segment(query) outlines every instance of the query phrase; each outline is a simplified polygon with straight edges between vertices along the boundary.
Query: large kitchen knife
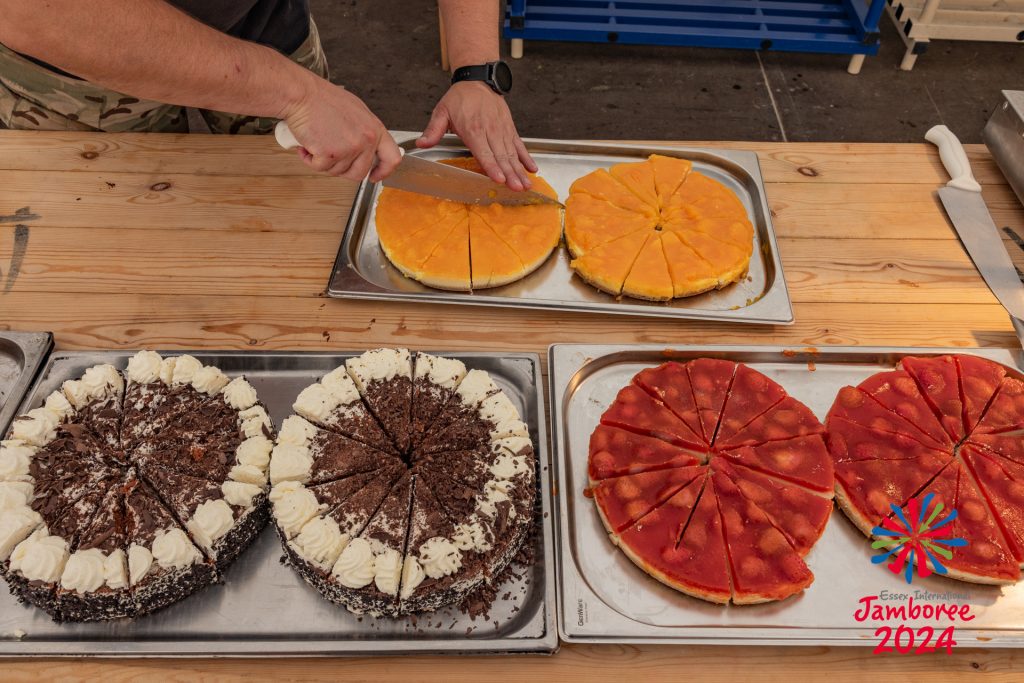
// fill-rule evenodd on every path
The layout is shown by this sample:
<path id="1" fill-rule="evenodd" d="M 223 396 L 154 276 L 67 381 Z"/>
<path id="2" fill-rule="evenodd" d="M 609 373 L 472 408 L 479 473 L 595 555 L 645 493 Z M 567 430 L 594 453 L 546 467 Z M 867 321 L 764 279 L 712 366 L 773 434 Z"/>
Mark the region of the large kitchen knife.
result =
<path id="1" fill-rule="evenodd" d="M 939 197 L 960 239 L 981 275 L 999 301 L 1009 313 L 1018 336 L 1024 346 L 1024 289 L 981 194 L 981 188 L 974 177 L 966 153 L 958 138 L 944 125 L 936 125 L 927 132 L 925 138 L 938 147 L 940 158 L 951 178 L 947 185 L 938 190 Z"/>
<path id="2" fill-rule="evenodd" d="M 403 157 L 398 167 L 381 183 L 385 186 L 463 203 L 485 205 L 495 203 L 510 206 L 549 204 L 562 205 L 557 200 L 534 191 L 514 191 L 504 185 L 493 182 L 487 176 L 467 170 L 405 154 L 403 149 Z M 302 147 L 286 123 L 282 120 L 275 128 L 275 137 L 279 144 L 286 149 Z"/>

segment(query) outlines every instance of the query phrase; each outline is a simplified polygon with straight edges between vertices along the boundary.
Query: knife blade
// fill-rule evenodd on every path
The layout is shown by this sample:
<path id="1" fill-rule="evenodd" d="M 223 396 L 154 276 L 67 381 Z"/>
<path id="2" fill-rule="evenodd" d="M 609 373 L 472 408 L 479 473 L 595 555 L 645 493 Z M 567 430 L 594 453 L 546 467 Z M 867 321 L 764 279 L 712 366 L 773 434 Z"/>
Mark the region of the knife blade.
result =
<path id="1" fill-rule="evenodd" d="M 486 176 L 475 172 L 440 163 L 405 153 L 399 166 L 381 183 L 385 186 L 463 203 L 483 205 L 495 203 L 510 206 L 549 204 L 562 205 L 557 200 L 534 191 L 514 191 L 504 185 L 496 183 Z"/>
<path id="2" fill-rule="evenodd" d="M 408 154 L 402 149 L 403 157 L 397 168 L 381 182 L 385 186 L 467 204 L 486 205 L 496 203 L 509 206 L 548 204 L 563 206 L 558 200 L 531 190 L 515 191 L 502 184 L 496 183 L 486 176 L 478 173 Z M 286 149 L 301 147 L 285 121 L 280 121 L 275 128 L 275 137 L 279 144 Z"/>
<path id="3" fill-rule="evenodd" d="M 980 194 L 956 188 L 942 187 L 938 192 L 943 205 L 961 240 L 982 276 L 1002 305 L 1015 317 L 1024 318 L 1024 288 L 1005 249 L 1003 243 Z"/>
<path id="4" fill-rule="evenodd" d="M 940 200 L 962 243 L 988 286 L 1013 319 L 1014 326 L 1024 345 L 1024 286 L 1016 275 L 1016 271 L 982 196 L 980 186 L 973 176 L 968 158 L 958 138 L 945 125 L 938 125 L 929 130 L 924 137 L 938 147 L 940 158 L 951 178 L 947 185 L 938 190 Z"/>

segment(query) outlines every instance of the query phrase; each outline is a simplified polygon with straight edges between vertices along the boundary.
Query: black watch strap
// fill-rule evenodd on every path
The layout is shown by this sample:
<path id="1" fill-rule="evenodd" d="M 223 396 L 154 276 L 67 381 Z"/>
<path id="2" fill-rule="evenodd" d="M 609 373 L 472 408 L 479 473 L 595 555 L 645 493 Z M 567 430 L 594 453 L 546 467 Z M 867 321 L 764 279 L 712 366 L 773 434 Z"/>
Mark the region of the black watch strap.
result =
<path id="1" fill-rule="evenodd" d="M 452 83 L 464 81 L 485 81 L 489 80 L 490 68 L 489 64 L 464 66 L 454 71 L 452 77 Z"/>
<path id="2" fill-rule="evenodd" d="M 511 71 L 506 63 L 499 61 L 484 64 L 464 66 L 454 70 L 451 80 L 452 84 L 464 81 L 476 81 L 483 82 L 499 95 L 506 95 L 511 90 Z"/>

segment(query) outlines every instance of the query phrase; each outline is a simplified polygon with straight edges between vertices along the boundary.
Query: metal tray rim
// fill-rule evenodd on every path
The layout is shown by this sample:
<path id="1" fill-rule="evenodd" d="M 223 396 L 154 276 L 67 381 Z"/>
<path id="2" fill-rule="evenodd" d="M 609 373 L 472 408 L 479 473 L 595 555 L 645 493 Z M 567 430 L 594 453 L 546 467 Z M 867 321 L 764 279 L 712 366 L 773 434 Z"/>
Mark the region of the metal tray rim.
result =
<path id="1" fill-rule="evenodd" d="M 753 151 L 637 143 L 570 141 L 537 138 L 524 138 L 525 144 L 563 148 L 568 151 L 576 149 L 635 151 L 639 148 L 668 153 L 687 151 L 715 156 L 740 166 L 762 190 L 757 194 L 767 226 L 767 246 L 775 277 L 774 282 L 758 301 L 736 310 L 676 309 L 627 303 L 605 304 L 573 303 L 539 299 L 519 299 L 507 297 L 435 291 L 421 292 L 399 292 L 383 289 L 366 281 L 357 273 L 350 257 L 352 244 L 361 213 L 360 209 L 372 187 L 367 180 L 361 182 L 355 196 L 327 290 L 328 296 L 361 300 L 379 300 L 440 303 L 505 308 L 519 308 L 660 318 L 738 322 L 754 324 L 793 324 L 795 320 L 769 206 L 763 189 L 764 183 L 757 154 Z M 392 131 L 395 141 L 402 146 L 419 136 L 416 132 Z M 455 135 L 445 135 L 441 144 L 464 144 Z M 757 313 L 775 308 L 779 309 L 777 313 Z"/>
<path id="2" fill-rule="evenodd" d="M 426 639 L 409 641 L 410 647 L 395 647 L 402 641 L 336 640 L 290 641 L 281 650 L 270 649 L 282 642 L 269 639 L 245 640 L 245 647 L 223 647 L 218 645 L 232 641 L 189 642 L 187 649 L 180 647 L 182 641 L 54 640 L 21 640 L 0 633 L 0 657 L 68 657 L 97 656 L 119 658 L 185 658 L 220 657 L 252 658 L 287 657 L 353 657 L 371 655 L 471 654 L 478 655 L 494 654 L 549 655 L 557 652 L 560 645 L 556 601 L 554 510 L 551 454 L 546 415 L 546 384 L 543 380 L 540 354 L 525 352 L 497 353 L 501 358 L 525 360 L 531 364 L 536 383 L 538 450 L 540 469 L 538 483 L 541 506 L 540 533 L 543 539 L 544 591 L 541 603 L 544 610 L 544 634 L 537 638 L 504 637 L 491 639 L 480 637 L 443 641 Z M 341 356 L 361 353 L 364 349 L 333 349 L 325 351 L 251 351 L 204 349 L 153 349 L 162 354 L 216 355 L 225 357 L 276 356 Z M 24 411 L 49 368 L 56 359 L 80 356 L 122 358 L 137 350 L 53 351 L 45 355 L 45 363 L 18 405 L 18 414 Z M 494 358 L 496 353 L 468 351 L 423 350 L 430 353 L 463 359 Z M 138 646 L 126 651 L 118 648 L 127 642 Z M 63 649 L 54 652 L 54 643 L 60 643 Z M 355 646 L 345 650 L 346 643 Z"/>
<path id="3" fill-rule="evenodd" d="M 0 407 L 0 434 L 4 434 L 13 418 L 17 415 L 24 398 L 29 392 L 53 345 L 53 334 L 48 332 L 10 332 L 0 332 L 0 339 L 7 340 L 11 342 L 20 349 L 25 359 L 25 364 L 18 378 L 15 382 L 6 400 Z"/>
<path id="4" fill-rule="evenodd" d="M 555 463 L 553 484 L 561 494 L 561 482 L 565 480 L 565 452 L 564 404 L 567 383 L 586 365 L 612 353 L 629 352 L 701 351 L 711 354 L 727 354 L 741 352 L 794 353 L 793 362 L 804 362 L 808 359 L 824 360 L 830 355 L 845 354 L 866 356 L 881 354 L 905 355 L 916 354 L 965 353 L 988 357 L 1024 370 L 1024 354 L 1020 349 L 878 346 L 734 345 L 672 344 L 567 344 L 551 344 L 548 349 L 548 365 L 552 421 L 552 458 Z M 809 636 L 800 635 L 801 627 L 749 629 L 742 636 L 724 637 L 725 628 L 655 626 L 627 620 L 650 633 L 646 635 L 611 635 L 603 636 L 577 635 L 569 629 L 567 619 L 576 612 L 565 603 L 567 599 L 565 584 L 567 570 L 577 573 L 566 548 L 568 532 L 568 496 L 559 494 L 555 509 L 557 593 L 559 611 L 558 628 L 560 640 L 567 643 L 596 644 L 658 644 L 828 646 L 865 647 L 874 643 L 865 637 L 863 630 L 841 628 L 816 630 Z M 958 628 L 957 633 L 977 641 L 969 646 L 1006 649 L 1024 647 L 1024 628 L 993 630 Z M 582 364 L 569 363 L 569 354 L 584 350 L 588 360 Z M 667 635 L 658 631 L 686 631 L 685 635 Z"/>

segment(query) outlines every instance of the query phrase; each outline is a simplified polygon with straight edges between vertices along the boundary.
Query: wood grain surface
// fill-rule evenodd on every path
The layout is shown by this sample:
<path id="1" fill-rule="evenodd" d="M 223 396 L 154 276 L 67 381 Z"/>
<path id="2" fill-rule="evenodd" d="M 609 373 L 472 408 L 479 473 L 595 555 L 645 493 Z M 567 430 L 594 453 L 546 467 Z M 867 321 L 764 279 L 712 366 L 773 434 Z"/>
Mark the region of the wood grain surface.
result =
<path id="1" fill-rule="evenodd" d="M 447 306 L 331 300 L 323 296 L 355 190 L 353 183 L 314 175 L 269 138 L 0 132 L 0 329 L 54 331 L 58 348 L 360 349 L 384 344 L 426 349 L 543 351 L 553 342 L 639 342 L 663 344 L 751 343 L 817 346 L 834 344 L 1009 347 L 1018 344 L 1006 315 L 985 286 L 958 241 L 933 193 L 947 178 L 930 145 L 730 143 L 684 143 L 688 145 L 755 150 L 759 155 L 797 322 L 789 326 L 757 326 Z M 320 679 L 421 681 L 552 680 L 737 681 L 851 680 L 927 676 L 942 680 L 1022 680 L 1024 665 L 1018 653 L 995 650 L 928 656 L 872 656 L 867 649 L 819 648 L 566 646 L 554 657 L 480 658 L 388 658 L 273 660 L 0 660 L 0 679 L 7 681 L 97 677 L 109 680 Z M 1024 212 L 983 146 L 967 148 L 996 224 L 1024 235 Z"/>

